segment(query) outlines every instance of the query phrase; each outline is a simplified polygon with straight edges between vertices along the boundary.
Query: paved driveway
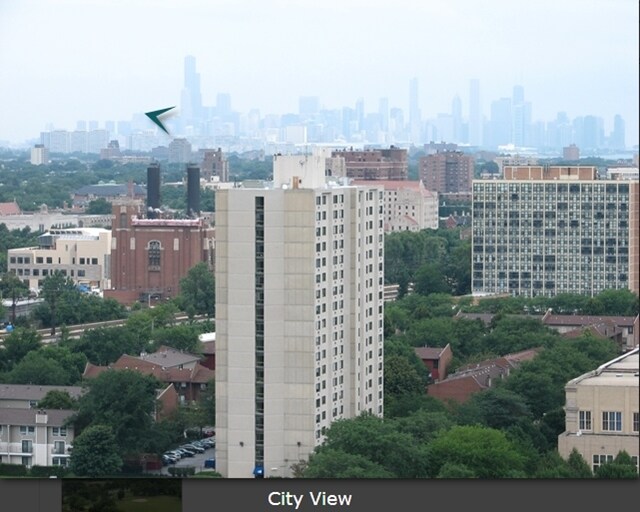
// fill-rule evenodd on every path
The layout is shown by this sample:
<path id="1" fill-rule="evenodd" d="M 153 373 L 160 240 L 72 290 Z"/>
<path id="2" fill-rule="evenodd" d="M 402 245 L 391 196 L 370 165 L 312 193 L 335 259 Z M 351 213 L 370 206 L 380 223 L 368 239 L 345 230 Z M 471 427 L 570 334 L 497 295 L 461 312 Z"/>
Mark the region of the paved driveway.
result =
<path id="1" fill-rule="evenodd" d="M 206 459 L 215 458 L 215 448 L 210 448 L 206 449 L 204 453 L 198 453 L 191 457 L 186 457 L 181 459 L 174 464 L 163 467 L 159 472 L 161 474 L 169 474 L 168 468 L 172 467 L 195 467 L 195 471 L 198 472 L 205 470 L 211 470 L 204 467 L 204 462 Z"/>

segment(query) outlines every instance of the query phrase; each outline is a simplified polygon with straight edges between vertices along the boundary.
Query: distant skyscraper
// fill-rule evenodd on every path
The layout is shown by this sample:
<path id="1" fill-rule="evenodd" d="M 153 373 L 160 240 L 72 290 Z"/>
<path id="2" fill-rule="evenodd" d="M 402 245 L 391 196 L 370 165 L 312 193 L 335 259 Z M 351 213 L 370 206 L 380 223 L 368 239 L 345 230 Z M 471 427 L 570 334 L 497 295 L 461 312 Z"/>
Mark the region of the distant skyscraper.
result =
<path id="1" fill-rule="evenodd" d="M 299 99 L 299 114 L 302 116 L 312 116 L 318 113 L 320 108 L 320 104 L 318 96 L 300 96 Z"/>
<path id="2" fill-rule="evenodd" d="M 229 93 L 218 93 L 216 97 L 216 111 L 217 115 L 221 117 L 225 117 L 230 115 L 232 111 L 231 104 L 231 97 Z"/>
<path id="3" fill-rule="evenodd" d="M 470 82 L 469 118 L 469 143 L 473 146 L 481 146 L 483 141 L 483 124 L 480 100 L 480 96 L 479 79 L 472 79 Z"/>
<path id="4" fill-rule="evenodd" d="M 389 101 L 387 97 L 384 97 L 379 99 L 379 110 L 381 130 L 384 132 L 389 132 Z"/>
<path id="5" fill-rule="evenodd" d="M 513 87 L 512 106 L 511 110 L 512 114 L 512 141 L 515 146 L 522 147 L 525 145 L 525 116 L 526 118 L 524 95 L 524 87 L 517 85 Z"/>
<path id="6" fill-rule="evenodd" d="M 411 142 L 417 143 L 421 142 L 421 113 L 419 105 L 419 82 L 417 77 L 413 77 L 410 82 L 409 101 L 409 118 L 410 138 Z"/>
<path id="7" fill-rule="evenodd" d="M 196 71 L 196 58 L 190 55 L 185 57 L 184 62 L 184 85 L 181 100 L 181 116 L 184 121 L 185 125 L 196 125 L 201 118 L 202 112 L 202 102 L 200 84 L 200 75 Z"/>
<path id="8" fill-rule="evenodd" d="M 621 150 L 625 149 L 625 123 L 622 117 L 618 113 L 614 118 L 614 123 L 613 130 L 610 137 L 609 145 L 611 149 Z"/>
<path id="9" fill-rule="evenodd" d="M 465 141 L 462 140 L 462 104 L 460 96 L 456 95 L 452 101 L 452 111 L 451 111 L 453 126 L 453 138 L 452 142 L 460 143 Z"/>
<path id="10" fill-rule="evenodd" d="M 509 144 L 513 142 L 512 131 L 512 119 L 511 98 L 502 98 L 492 102 L 491 105 L 490 132 L 486 135 L 490 146 L 495 147 Z"/>

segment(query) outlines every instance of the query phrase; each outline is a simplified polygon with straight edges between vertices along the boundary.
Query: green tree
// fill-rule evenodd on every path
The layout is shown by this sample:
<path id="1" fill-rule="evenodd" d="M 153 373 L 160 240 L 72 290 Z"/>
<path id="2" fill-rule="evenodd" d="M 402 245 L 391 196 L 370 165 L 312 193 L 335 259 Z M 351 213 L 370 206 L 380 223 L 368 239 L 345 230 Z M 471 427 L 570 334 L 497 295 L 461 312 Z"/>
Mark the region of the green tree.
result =
<path id="1" fill-rule="evenodd" d="M 411 435 L 397 431 L 392 422 L 387 422 L 370 414 L 363 414 L 355 418 L 335 421 L 326 432 L 325 443 L 315 451 L 320 454 L 323 450 L 332 449 L 363 457 L 379 465 L 392 474 L 399 478 L 418 478 L 425 477 L 427 473 L 425 451 L 423 445 L 415 440 Z"/>
<path id="2" fill-rule="evenodd" d="M 0 275 L 0 298 L 11 300 L 11 321 L 14 325 L 16 322 L 16 310 L 17 302 L 29 294 L 28 286 L 15 274 L 8 272 Z"/>
<path id="3" fill-rule="evenodd" d="M 35 329 L 31 328 L 17 328 L 3 340 L 3 348 L 0 352 L 0 370 L 9 371 L 23 359 L 29 352 L 38 351 L 41 347 L 41 337 Z"/>
<path id="4" fill-rule="evenodd" d="M 123 354 L 137 355 L 143 351 L 147 351 L 149 347 L 143 336 L 138 336 L 136 332 L 130 329 L 128 325 L 125 327 L 101 327 L 85 331 L 80 338 L 67 340 L 62 342 L 62 346 L 67 347 L 73 352 L 83 354 L 89 362 L 96 365 L 105 366 L 114 362 Z"/>
<path id="5" fill-rule="evenodd" d="M 71 279 L 63 275 L 61 271 L 57 270 L 44 279 L 42 285 L 40 293 L 48 307 L 49 313 L 48 324 L 51 328 L 51 335 L 55 337 L 56 331 L 58 309 L 60 302 L 60 297 L 66 292 L 70 292 L 75 290 L 75 285 Z"/>
<path id="6" fill-rule="evenodd" d="M 79 432 L 92 425 L 105 425 L 111 428 L 117 441 L 118 451 L 121 455 L 143 451 L 148 442 L 153 420 L 152 414 L 154 410 L 156 401 L 156 390 L 159 386 L 159 382 L 153 377 L 144 375 L 134 370 L 109 370 L 88 381 L 88 392 L 80 397 L 78 411 L 72 420 Z"/>
<path id="7" fill-rule="evenodd" d="M 48 358 L 42 351 L 28 353 L 9 373 L 8 378 L 9 382 L 16 384 L 57 385 L 69 385 L 73 383 L 68 373 L 53 359 Z"/>
<path id="8" fill-rule="evenodd" d="M 571 471 L 571 478 L 592 478 L 593 476 L 591 469 L 589 465 L 577 449 L 573 448 L 568 457 L 567 463 Z"/>
<path id="9" fill-rule="evenodd" d="M 436 478 L 445 479 L 452 479 L 473 478 L 477 478 L 475 472 L 465 465 L 457 463 L 446 462 L 441 468 Z"/>
<path id="10" fill-rule="evenodd" d="M 340 449 L 331 448 L 322 450 L 312 454 L 306 467 L 303 474 L 304 478 L 395 478 L 395 475 L 380 464 L 370 460 L 364 456 L 347 452 Z"/>
<path id="11" fill-rule="evenodd" d="M 98 199 L 90 201 L 86 208 L 85 213 L 91 215 L 108 215 L 112 213 L 112 204 L 103 198 L 98 198 Z"/>
<path id="12" fill-rule="evenodd" d="M 47 392 L 45 396 L 38 402 L 38 408 L 47 409 L 74 409 L 77 405 L 77 401 L 71 397 L 68 391 L 55 389 Z"/>
<path id="13" fill-rule="evenodd" d="M 175 349 L 191 353 L 198 353 L 200 344 L 199 339 L 200 330 L 197 325 L 183 324 L 163 328 L 155 329 L 152 335 L 153 343 L 153 349 L 156 350 L 161 346 L 168 346 Z"/>
<path id="14" fill-rule="evenodd" d="M 596 470 L 595 477 L 601 479 L 639 479 L 638 469 L 628 453 L 622 449 L 616 456 L 613 461 L 600 465 Z"/>
<path id="15" fill-rule="evenodd" d="M 70 469 L 77 476 L 95 478 L 113 476 L 120 473 L 123 463 L 122 459 L 118 452 L 118 446 L 116 442 L 116 437 L 111 427 L 107 425 L 96 424 L 86 429 L 74 439 L 73 450 L 70 462 Z"/>
<path id="16" fill-rule="evenodd" d="M 192 267 L 184 278 L 180 282 L 180 290 L 179 303 L 182 310 L 188 313 L 190 317 L 197 315 L 202 315 L 213 316 L 215 313 L 215 286 L 214 275 L 205 262 L 201 262 Z"/>
<path id="17" fill-rule="evenodd" d="M 460 424 L 472 425 L 478 424 L 495 429 L 504 429 L 522 422 L 532 420 L 532 415 L 521 396 L 503 387 L 494 387 L 481 393 L 474 393 L 467 402 L 461 404 L 457 411 Z"/>
<path id="18" fill-rule="evenodd" d="M 465 466 L 479 478 L 504 478 L 519 474 L 524 470 L 524 458 L 501 431 L 479 426 L 455 426 L 448 431 L 443 432 L 429 444 L 429 472 L 431 476 L 436 477 L 446 463 Z"/>

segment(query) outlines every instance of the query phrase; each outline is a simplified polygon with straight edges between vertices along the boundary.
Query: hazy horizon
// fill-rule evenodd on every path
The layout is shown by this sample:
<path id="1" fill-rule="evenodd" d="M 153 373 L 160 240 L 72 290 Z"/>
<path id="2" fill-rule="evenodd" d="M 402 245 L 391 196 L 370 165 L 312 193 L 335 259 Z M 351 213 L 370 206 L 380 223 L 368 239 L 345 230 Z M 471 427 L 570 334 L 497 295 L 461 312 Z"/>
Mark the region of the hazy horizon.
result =
<path id="1" fill-rule="evenodd" d="M 299 96 L 318 96 L 323 108 L 352 107 L 362 97 L 367 112 L 377 111 L 379 98 L 388 97 L 390 107 L 401 107 L 408 118 L 409 82 L 415 76 L 419 81 L 419 105 L 424 119 L 451 112 L 451 102 L 456 95 L 461 98 L 463 118 L 469 115 L 469 79 L 479 79 L 482 111 L 488 118 L 491 101 L 512 95 L 513 85 L 524 86 L 525 100 L 533 102 L 532 121 L 552 121 L 561 110 L 571 118 L 591 114 L 604 118 L 606 134 L 612 129 L 613 117 L 619 113 L 625 121 L 627 147 L 638 144 L 638 27 L 638 2 L 630 0 L 503 2 L 478 3 L 471 0 L 381 2 L 376 0 L 255 0 L 179 1 L 163 0 L 4 0 L 0 6 L 0 97 L 2 104 L 0 139 L 18 143 L 37 138 L 50 122 L 57 129 L 75 130 L 77 120 L 128 121 L 137 113 L 180 104 L 185 55 L 194 55 L 201 81 L 202 104 L 215 107 L 217 93 L 230 93 L 233 111 L 260 110 L 260 115 L 297 113 Z"/>

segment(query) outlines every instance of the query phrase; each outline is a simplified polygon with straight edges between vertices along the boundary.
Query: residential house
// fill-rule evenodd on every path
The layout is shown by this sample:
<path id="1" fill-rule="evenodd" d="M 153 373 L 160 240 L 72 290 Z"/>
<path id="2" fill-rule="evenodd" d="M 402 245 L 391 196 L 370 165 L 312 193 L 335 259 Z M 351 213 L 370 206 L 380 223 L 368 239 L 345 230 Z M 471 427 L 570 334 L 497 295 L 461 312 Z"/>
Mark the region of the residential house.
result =
<path id="1" fill-rule="evenodd" d="M 471 364 L 458 368 L 454 373 L 450 374 L 444 379 L 429 385 L 427 389 L 427 394 L 443 401 L 454 401 L 462 404 L 474 393 L 491 388 L 495 382 L 508 376 L 512 370 L 518 367 L 524 361 L 533 359 L 541 349 L 534 348 L 504 356 Z"/>
<path id="2" fill-rule="evenodd" d="M 7 408 L 33 409 L 37 407 L 39 401 L 43 399 L 50 390 L 63 391 L 68 393 L 72 399 L 78 399 L 84 390 L 79 386 L 57 386 L 37 385 L 25 384 L 27 385 L 5 384 L 0 384 L 0 409 Z"/>
<path id="3" fill-rule="evenodd" d="M 431 379 L 435 382 L 441 381 L 447 377 L 447 368 L 453 356 L 451 348 L 449 344 L 444 347 L 418 347 L 414 349 L 416 354 L 422 361 L 425 366 L 429 371 Z"/>
<path id="4" fill-rule="evenodd" d="M 577 330 L 583 331 L 588 329 L 595 334 L 616 340 L 619 344 L 622 350 L 630 350 L 639 345 L 640 327 L 640 316 L 599 316 L 577 315 L 553 315 L 550 309 L 542 318 L 542 323 L 556 330 L 562 334 L 573 333 Z"/>

